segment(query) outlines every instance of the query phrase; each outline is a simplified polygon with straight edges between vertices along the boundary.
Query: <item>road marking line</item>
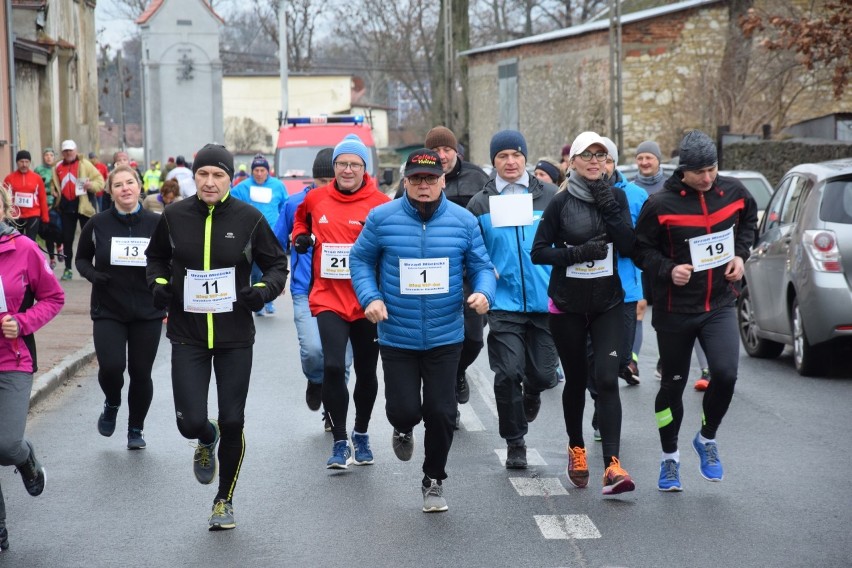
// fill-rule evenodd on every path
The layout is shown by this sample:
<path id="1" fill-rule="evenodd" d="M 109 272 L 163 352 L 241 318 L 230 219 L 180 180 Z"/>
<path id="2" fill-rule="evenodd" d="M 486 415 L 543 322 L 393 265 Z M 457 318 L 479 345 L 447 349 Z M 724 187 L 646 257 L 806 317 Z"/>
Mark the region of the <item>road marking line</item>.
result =
<path id="1" fill-rule="evenodd" d="M 510 477 L 509 479 L 516 491 L 521 496 L 540 496 L 547 497 L 557 495 L 570 495 L 558 478 L 519 477 Z"/>
<path id="2" fill-rule="evenodd" d="M 537 465 L 541 466 L 548 465 L 546 461 L 541 456 L 535 448 L 527 448 L 527 461 L 528 465 Z M 505 467 L 505 463 L 507 454 L 507 448 L 499 448 L 494 450 L 500 460 L 502 465 Z"/>
<path id="3" fill-rule="evenodd" d="M 467 431 L 484 431 L 485 429 L 484 425 L 478 417 L 471 405 L 467 404 L 462 405 L 457 405 L 461 416 L 461 426 Z"/>
<path id="4" fill-rule="evenodd" d="M 496 402 L 494 395 L 493 386 L 491 383 L 479 369 L 476 365 L 470 365 L 467 370 L 477 388 L 476 389 L 495 418 L 498 417 Z"/>
<path id="5" fill-rule="evenodd" d="M 547 539 L 594 539 L 602 536 L 594 524 L 587 515 L 533 515 L 543 536 Z"/>

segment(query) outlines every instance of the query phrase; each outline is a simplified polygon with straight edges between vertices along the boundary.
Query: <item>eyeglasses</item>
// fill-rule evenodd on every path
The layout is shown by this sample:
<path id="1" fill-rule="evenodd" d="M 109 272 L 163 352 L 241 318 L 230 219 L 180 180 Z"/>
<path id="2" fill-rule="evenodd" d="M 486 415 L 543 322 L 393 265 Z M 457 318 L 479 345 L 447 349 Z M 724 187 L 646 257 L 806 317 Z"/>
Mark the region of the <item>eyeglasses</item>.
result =
<path id="1" fill-rule="evenodd" d="M 592 157 L 596 158 L 599 161 L 605 161 L 606 157 L 608 156 L 607 152 L 596 152 L 585 151 L 576 155 L 580 157 L 585 161 L 591 161 Z"/>
<path id="2" fill-rule="evenodd" d="M 407 178 L 411 184 L 418 186 L 425 181 L 429 185 L 434 185 L 438 182 L 439 176 L 411 176 Z"/>
<path id="3" fill-rule="evenodd" d="M 364 169 L 365 165 L 361 163 L 351 162 L 334 162 L 334 166 L 337 170 L 344 171 L 349 168 L 353 173 L 359 172 Z"/>

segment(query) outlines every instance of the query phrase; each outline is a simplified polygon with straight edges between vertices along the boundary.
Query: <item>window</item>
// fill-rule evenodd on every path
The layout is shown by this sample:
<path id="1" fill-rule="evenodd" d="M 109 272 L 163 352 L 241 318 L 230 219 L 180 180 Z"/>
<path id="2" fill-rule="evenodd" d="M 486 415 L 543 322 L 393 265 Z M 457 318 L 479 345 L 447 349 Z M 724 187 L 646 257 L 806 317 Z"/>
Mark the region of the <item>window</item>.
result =
<path id="1" fill-rule="evenodd" d="M 828 182 L 823 192 L 822 201 L 820 208 L 820 219 L 824 221 L 829 222 L 848 224 L 852 224 L 852 179 L 837 179 Z"/>
<path id="2" fill-rule="evenodd" d="M 796 219 L 796 212 L 802 200 L 803 195 L 807 193 L 805 190 L 808 185 L 808 179 L 799 175 L 791 177 L 790 188 L 787 193 L 787 197 L 781 215 L 781 224 L 788 224 L 793 223 Z"/>
<path id="3" fill-rule="evenodd" d="M 765 211 L 763 218 L 763 229 L 761 233 L 772 229 L 780 225 L 781 221 L 781 210 L 790 182 L 790 178 L 785 178 L 777 189 Z"/>
<path id="4" fill-rule="evenodd" d="M 499 128 L 502 130 L 506 129 L 519 130 L 518 94 L 518 66 L 517 59 L 511 59 L 498 63 L 499 115 Z"/>

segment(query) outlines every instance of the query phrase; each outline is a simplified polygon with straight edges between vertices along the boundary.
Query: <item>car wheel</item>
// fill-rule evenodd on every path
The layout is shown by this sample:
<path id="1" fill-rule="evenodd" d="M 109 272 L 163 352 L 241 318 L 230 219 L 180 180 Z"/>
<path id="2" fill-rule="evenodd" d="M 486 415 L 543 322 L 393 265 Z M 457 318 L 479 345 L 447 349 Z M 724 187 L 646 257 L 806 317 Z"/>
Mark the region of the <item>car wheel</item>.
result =
<path id="1" fill-rule="evenodd" d="M 814 346 L 809 343 L 806 336 L 803 323 L 801 311 L 799 308 L 798 300 L 794 298 L 792 309 L 793 350 L 795 369 L 803 376 L 809 376 L 820 375 L 825 373 L 828 354 L 824 346 Z"/>
<path id="2" fill-rule="evenodd" d="M 737 303 L 737 313 L 741 340 L 745 350 L 749 356 L 757 358 L 776 358 L 781 354 L 785 344 L 758 337 L 758 326 L 754 316 L 753 305 L 751 301 L 748 287 L 746 284 L 743 288 Z"/>

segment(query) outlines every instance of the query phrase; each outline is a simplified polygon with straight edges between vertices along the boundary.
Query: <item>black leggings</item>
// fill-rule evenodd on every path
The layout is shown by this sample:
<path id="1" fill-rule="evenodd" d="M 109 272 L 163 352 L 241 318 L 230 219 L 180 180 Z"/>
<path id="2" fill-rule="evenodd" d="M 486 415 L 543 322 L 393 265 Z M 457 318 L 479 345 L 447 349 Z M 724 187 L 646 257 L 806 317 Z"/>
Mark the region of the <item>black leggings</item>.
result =
<path id="1" fill-rule="evenodd" d="M 348 322 L 332 311 L 323 311 L 316 315 L 324 357 L 324 374 L 322 386 L 322 399 L 323 405 L 331 420 L 333 437 L 335 441 L 347 439 L 346 422 L 349 403 L 349 394 L 345 380 L 345 359 L 347 342 L 351 341 L 353 356 L 353 363 L 356 379 L 353 395 L 356 410 L 354 430 L 360 433 L 367 433 L 374 404 L 377 396 L 378 384 L 376 369 L 379 355 L 379 346 L 377 340 L 377 326 L 364 318 Z"/>
<path id="2" fill-rule="evenodd" d="M 118 407 L 121 403 L 121 392 L 124 385 L 124 372 L 127 368 L 130 381 L 127 398 L 129 410 L 128 427 L 142 429 L 153 397 L 153 385 L 151 373 L 158 349 L 162 324 L 161 320 L 140 320 L 125 323 L 110 319 L 98 319 L 93 321 L 93 337 L 99 367 L 98 381 L 109 405 Z"/>
<path id="3" fill-rule="evenodd" d="M 582 427 L 588 377 L 587 352 L 587 336 L 590 335 L 594 354 L 594 382 L 597 392 L 598 424 L 602 439 L 602 450 L 605 467 L 609 466 L 611 458 L 619 456 L 622 415 L 618 383 L 619 352 L 622 348 L 624 328 L 623 321 L 623 307 L 620 303 L 607 311 L 597 314 L 580 314 L 574 313 L 550 314 L 549 325 L 565 374 L 565 382 L 562 397 L 564 419 L 570 447 L 585 447 L 582 431 Z"/>
<path id="4" fill-rule="evenodd" d="M 73 256 L 73 244 L 78 223 L 81 230 L 89 220 L 89 218 L 79 214 L 75 211 L 69 212 L 62 211 L 61 215 L 62 229 L 63 251 L 66 269 L 71 271 Z"/>
<path id="5" fill-rule="evenodd" d="M 214 442 L 214 432 L 209 423 L 207 411 L 209 384 L 211 377 L 211 368 L 215 371 L 218 406 L 218 420 L 220 431 L 220 444 L 218 449 L 219 469 L 219 486 L 216 499 L 231 500 L 239 475 L 240 468 L 245 451 L 245 441 L 243 432 L 246 401 L 251 374 L 253 346 L 229 349 L 221 348 L 209 349 L 205 347 L 172 343 L 172 382 L 178 429 L 186 439 L 197 439 L 203 443 L 208 444 Z"/>
<path id="6" fill-rule="evenodd" d="M 706 355 L 712 380 L 704 394 L 701 434 L 708 439 L 715 439 L 717 430 L 728 409 L 733 396 L 738 369 L 739 351 L 739 337 L 736 310 L 733 306 L 697 314 L 667 313 L 660 310 L 653 313 L 653 322 L 657 337 L 662 367 L 662 377 L 659 391 L 655 401 L 655 412 L 663 453 L 674 453 L 678 447 L 678 436 L 683 417 L 682 397 L 688 378 L 694 342 L 697 338 Z"/>

